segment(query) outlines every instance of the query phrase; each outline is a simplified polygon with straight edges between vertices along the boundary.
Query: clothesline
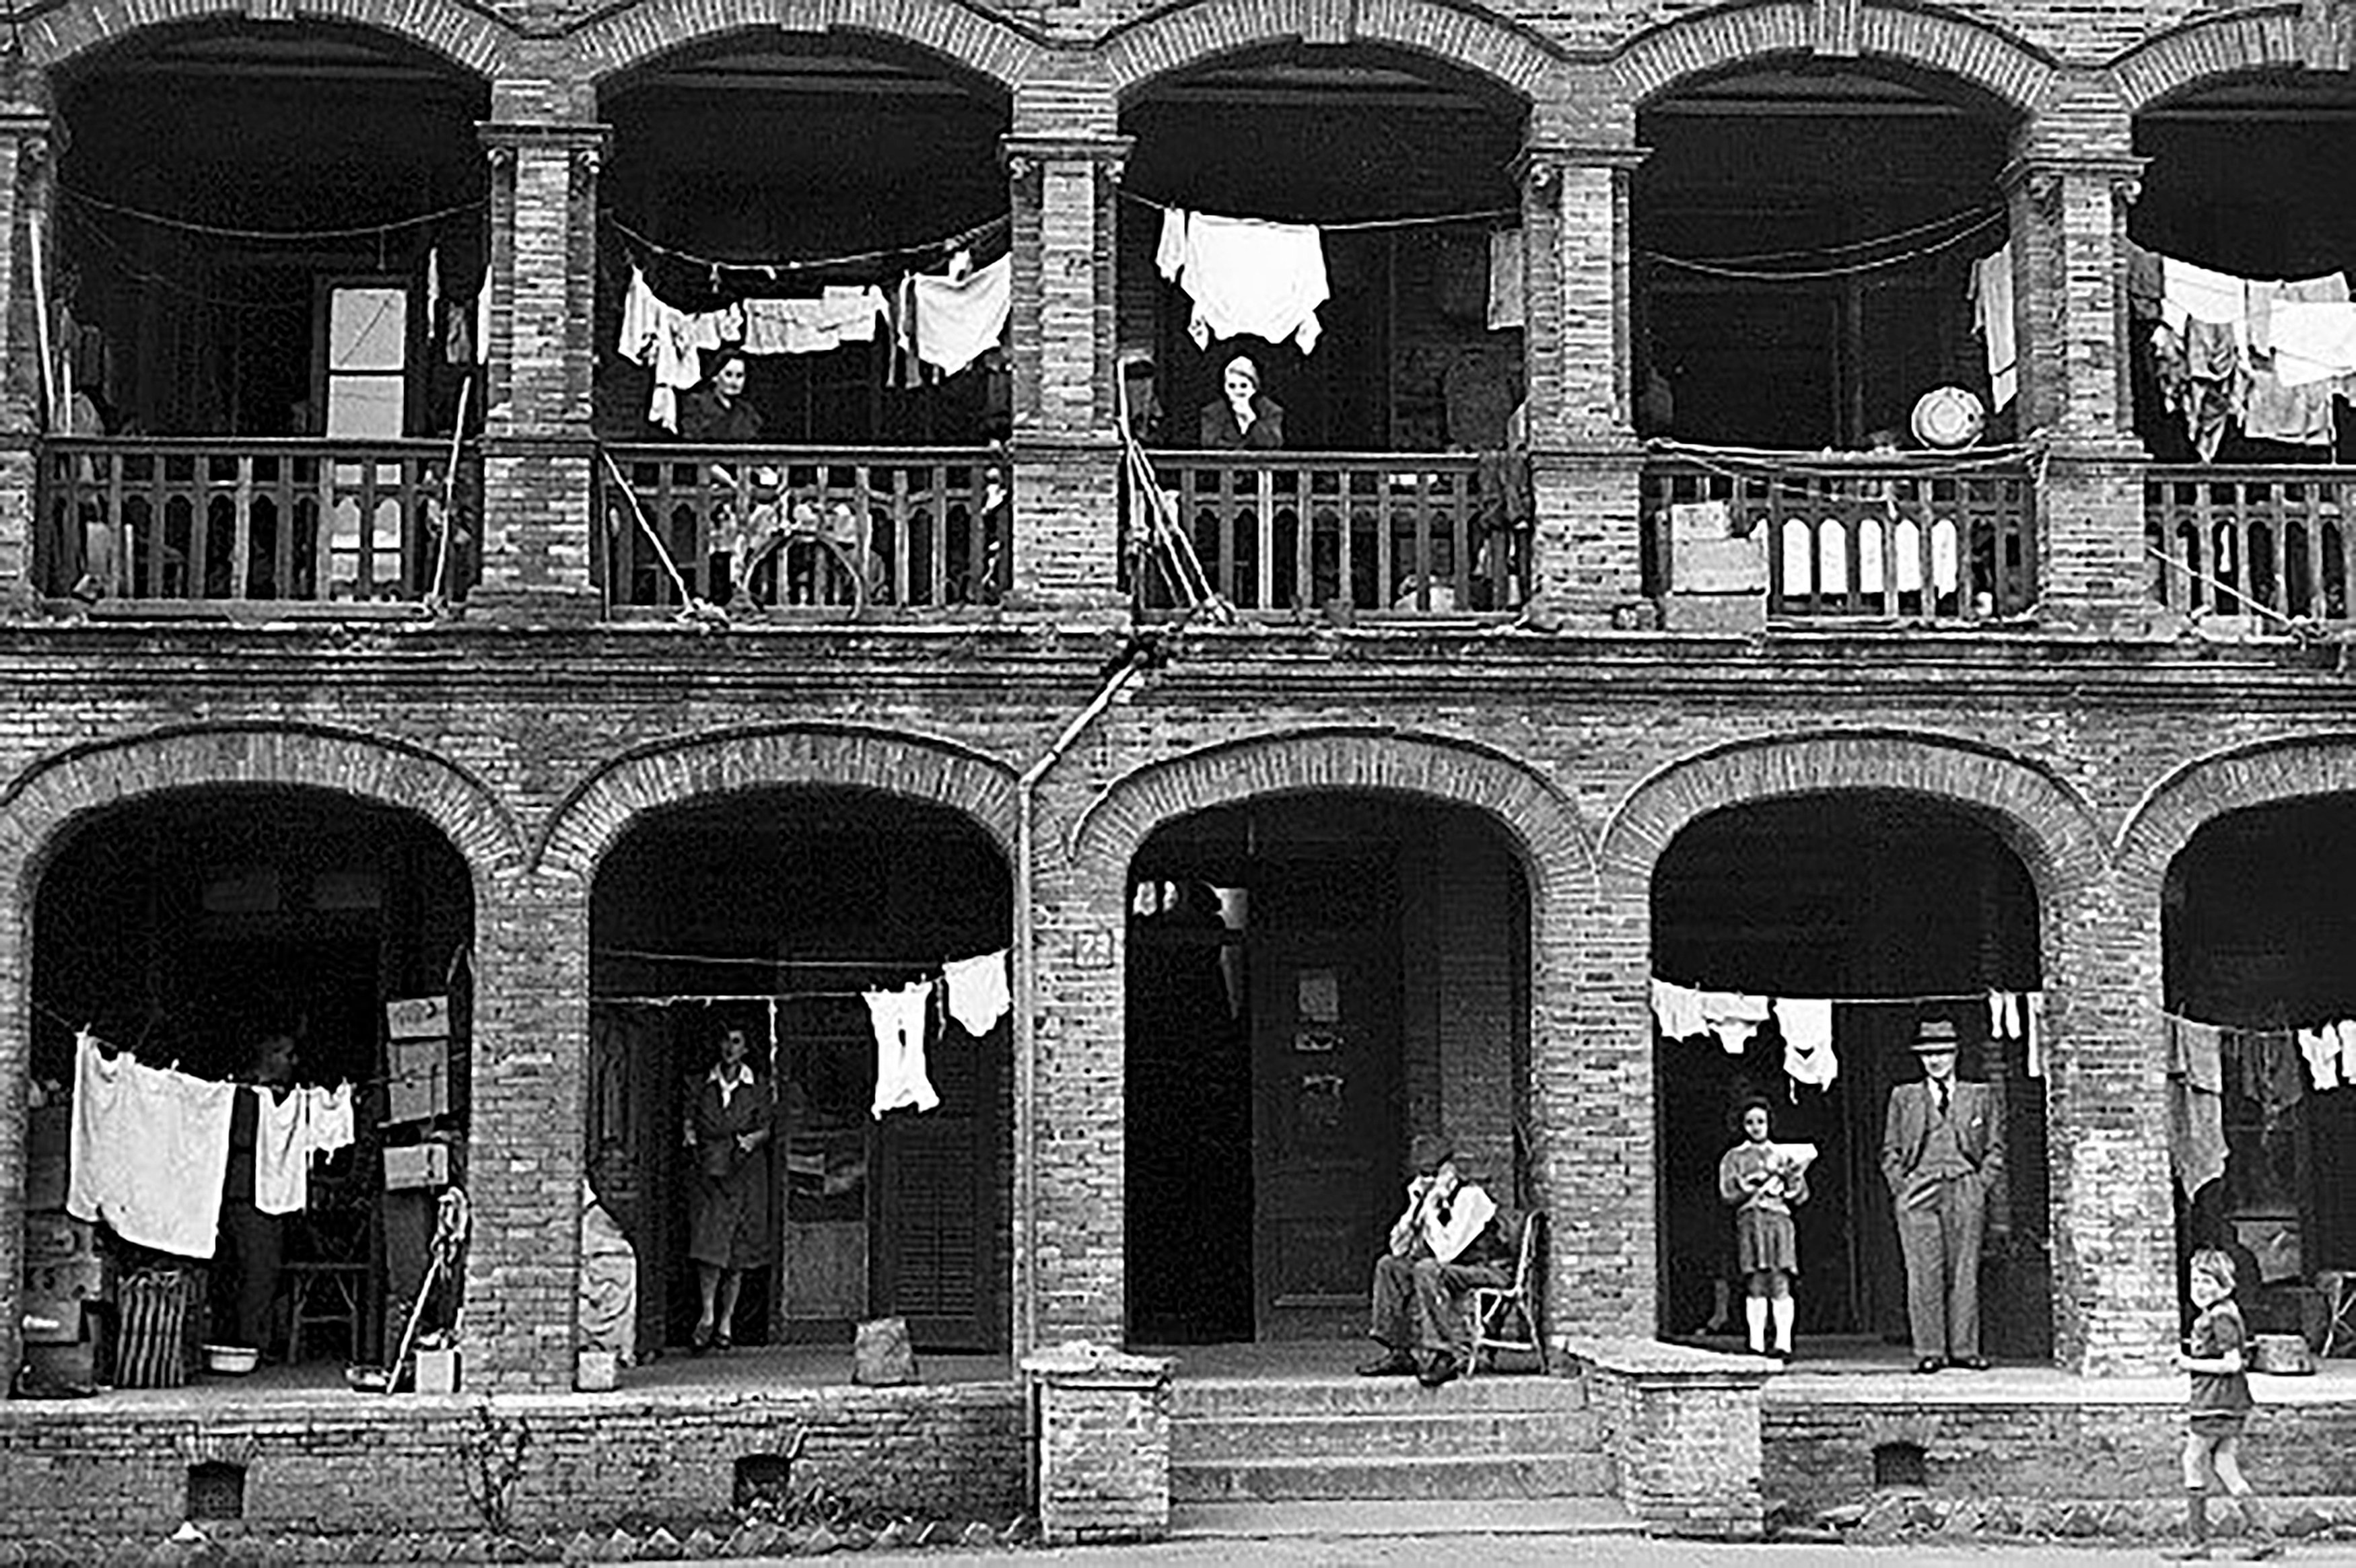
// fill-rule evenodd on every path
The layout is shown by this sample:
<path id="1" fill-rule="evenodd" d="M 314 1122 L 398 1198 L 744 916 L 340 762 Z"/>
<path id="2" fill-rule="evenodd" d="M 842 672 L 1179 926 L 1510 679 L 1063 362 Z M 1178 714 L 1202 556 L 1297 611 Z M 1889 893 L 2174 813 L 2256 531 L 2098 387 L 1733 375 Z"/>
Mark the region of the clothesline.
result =
<path id="1" fill-rule="evenodd" d="M 487 204 L 480 198 L 408 217 L 371 224 L 332 229 L 271 230 L 240 229 L 202 223 L 151 211 L 104 199 L 62 183 L 58 187 L 60 194 L 76 203 L 153 225 L 212 238 L 262 243 L 299 243 L 377 237 L 434 224 L 460 215 L 484 209 Z"/>
<path id="2" fill-rule="evenodd" d="M 1940 254 L 2004 222 L 2006 215 L 1997 211 L 1965 229 L 1935 242 L 1889 256 L 1828 267 L 1792 270 L 1753 269 L 1682 257 L 1647 249 L 1635 253 L 1657 264 L 1709 276 L 1750 282 L 1814 282 L 1853 276 L 1908 264 Z"/>
<path id="3" fill-rule="evenodd" d="M 860 989 L 802 989 L 767 992 L 617 993 L 593 994 L 589 999 L 592 1005 L 661 1007 L 735 1003 L 769 1003 L 813 999 L 844 999 L 863 997 L 875 988 Z"/>
<path id="4" fill-rule="evenodd" d="M 780 259 L 754 261 L 723 260 L 663 245 L 617 219 L 609 217 L 605 220 L 613 230 L 645 251 L 710 274 L 714 292 L 719 292 L 723 272 L 759 274 L 767 283 L 782 282 L 782 274 L 874 265 L 904 258 L 949 254 L 972 248 L 1011 228 L 1011 217 L 1001 215 L 948 237 L 864 251 L 818 258 Z"/>
<path id="5" fill-rule="evenodd" d="M 1837 1006 L 1909 1006 L 1936 1003 L 1986 1003 L 1991 993 L 2024 996 L 2042 994 L 2037 990 L 2010 990 L 1994 987 L 1966 993 L 1937 993 L 1899 996 L 1860 997 L 1826 997 L 1811 993 L 1805 999 L 1826 1002 Z M 1687 986 L 1687 990 L 1724 990 L 1730 987 Z M 1762 992 L 1749 994 L 1780 997 L 1787 994 L 1781 991 Z M 1681 985 L 1686 983 L 1665 980 L 1664 976 L 1655 976 L 1655 979 L 1665 984 Z"/>
<path id="6" fill-rule="evenodd" d="M 605 946 L 593 948 L 593 955 L 712 965 L 733 965 L 778 968 L 833 968 L 851 967 L 900 970 L 938 970 L 942 965 L 938 959 L 882 958 L 786 958 L 686 953 L 668 951 Z"/>
<path id="7" fill-rule="evenodd" d="M 1363 231 L 1494 222 L 1520 217 L 1519 208 L 1492 208 L 1440 214 L 1317 223 L 1310 225 L 1324 232 Z M 1124 188 L 1119 195 L 1133 203 L 1161 212 L 1194 209 L 1155 199 Z M 1252 219 L 1261 221 L 1291 223 L 1299 220 Z"/>
<path id="8" fill-rule="evenodd" d="M 2293 617 L 2244 593 L 2240 590 L 2179 560 L 2157 546 L 2147 541 L 2145 547 L 2147 554 L 2171 567 L 2194 581 L 2208 587 L 2213 593 L 2236 599 L 2260 614 L 2278 623 L 2286 629 L 2295 629 L 2302 624 L 2300 618 Z"/>

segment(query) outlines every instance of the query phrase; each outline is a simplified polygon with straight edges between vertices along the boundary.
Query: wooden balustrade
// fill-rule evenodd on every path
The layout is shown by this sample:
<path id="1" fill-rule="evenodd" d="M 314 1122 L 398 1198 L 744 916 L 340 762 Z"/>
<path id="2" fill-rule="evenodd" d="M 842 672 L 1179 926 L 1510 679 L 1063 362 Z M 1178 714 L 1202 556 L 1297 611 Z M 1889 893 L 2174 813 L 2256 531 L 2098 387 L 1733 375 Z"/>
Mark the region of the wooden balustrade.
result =
<path id="1" fill-rule="evenodd" d="M 55 437 L 41 443 L 36 546 L 37 581 L 49 594 L 153 604 L 254 602 L 359 604 L 423 602 L 437 591 L 446 599 L 460 599 L 479 573 L 479 456 L 462 450 L 454 490 L 447 441 L 346 441 L 298 438 Z M 444 551 L 444 511 L 455 509 L 458 524 Z"/>
<path id="2" fill-rule="evenodd" d="M 2222 467 L 2208 465 L 2154 466 L 2145 471 L 2145 539 L 2150 553 L 2152 597 L 2183 612 L 2337 622 L 2349 619 L 2352 595 L 2348 531 L 2349 509 L 2356 505 L 2356 470 L 2325 466 Z"/>
<path id="3" fill-rule="evenodd" d="M 605 521 L 598 564 L 609 604 L 680 608 L 682 593 L 739 613 L 777 611 L 946 610 L 998 604 L 1012 583 L 1011 475 L 1004 453 L 987 450 L 663 445 L 610 445 L 599 468 L 599 511 Z"/>
<path id="4" fill-rule="evenodd" d="M 1212 453 L 1149 453 L 1155 479 L 1200 560 L 1212 589 L 1246 613 L 1297 613 L 1344 604 L 1357 613 L 1455 614 L 1513 612 L 1526 603 L 1529 585 L 1527 484 L 1518 460 L 1502 454 Z M 1144 498 L 1131 493 L 1123 499 L 1130 589 L 1149 612 L 1174 609 L 1178 597 L 1150 548 L 1139 508 Z"/>
<path id="5" fill-rule="evenodd" d="M 1676 588 L 1669 540 L 1672 507 L 1718 505 L 1737 534 L 1762 538 L 1770 618 L 1881 617 L 1965 622 L 1999 618 L 2026 611 L 2034 603 L 2034 485 L 2026 463 L 1960 472 L 1925 473 L 1921 463 L 1875 462 L 1869 454 L 1792 454 L 1787 471 L 1752 471 L 1676 457 L 1647 459 L 1643 485 L 1644 573 L 1648 593 Z"/>

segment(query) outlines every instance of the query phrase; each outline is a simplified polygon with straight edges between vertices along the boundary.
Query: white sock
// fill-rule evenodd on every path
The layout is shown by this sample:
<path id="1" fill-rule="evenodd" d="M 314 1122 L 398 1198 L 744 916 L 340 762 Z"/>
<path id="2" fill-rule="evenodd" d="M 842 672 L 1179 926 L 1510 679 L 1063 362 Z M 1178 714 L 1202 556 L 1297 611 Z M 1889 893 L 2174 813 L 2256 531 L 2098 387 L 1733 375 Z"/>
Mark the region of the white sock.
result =
<path id="1" fill-rule="evenodd" d="M 1766 1297 L 1752 1296 L 1745 1297 L 1745 1308 L 1751 1350 L 1763 1354 L 1766 1348 L 1766 1335 L 1769 1315 L 1769 1303 Z"/>
<path id="2" fill-rule="evenodd" d="M 1793 1349 L 1793 1335 L 1795 1315 L 1795 1301 L 1792 1296 L 1787 1296 L 1771 1299 L 1771 1304 L 1776 1348 L 1788 1353 Z"/>

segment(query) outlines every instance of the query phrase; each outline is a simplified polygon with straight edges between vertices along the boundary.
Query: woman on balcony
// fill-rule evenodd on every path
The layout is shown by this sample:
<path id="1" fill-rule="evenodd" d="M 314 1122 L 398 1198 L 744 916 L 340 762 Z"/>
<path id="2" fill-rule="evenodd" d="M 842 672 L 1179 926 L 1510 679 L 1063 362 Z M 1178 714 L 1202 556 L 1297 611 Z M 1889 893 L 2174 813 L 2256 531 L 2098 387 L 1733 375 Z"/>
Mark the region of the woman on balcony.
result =
<path id="1" fill-rule="evenodd" d="M 690 391 L 680 402 L 680 432 L 685 441 L 702 443 L 747 443 L 758 440 L 763 430 L 759 413 L 744 396 L 747 372 L 746 360 L 740 352 L 723 351 L 704 384 Z"/>
<path id="2" fill-rule="evenodd" d="M 1260 377 L 1255 362 L 1247 356 L 1237 355 L 1227 363 L 1223 377 L 1223 398 L 1203 406 L 1200 417 L 1200 444 L 1208 450 L 1277 450 L 1284 447 L 1282 406 L 1259 394 Z"/>

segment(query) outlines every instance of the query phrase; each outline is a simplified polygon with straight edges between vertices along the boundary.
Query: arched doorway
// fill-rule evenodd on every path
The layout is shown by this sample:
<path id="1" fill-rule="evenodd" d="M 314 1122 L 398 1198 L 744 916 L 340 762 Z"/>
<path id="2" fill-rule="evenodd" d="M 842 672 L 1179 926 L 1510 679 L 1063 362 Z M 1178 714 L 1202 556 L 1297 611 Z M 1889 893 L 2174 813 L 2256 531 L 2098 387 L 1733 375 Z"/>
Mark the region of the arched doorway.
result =
<path id="1" fill-rule="evenodd" d="M 66 1111 L 75 1082 L 79 1031 L 146 1063 L 216 1083 L 245 1078 L 257 1045 L 275 1035 L 291 1039 L 294 1086 L 352 1086 L 351 1146 L 312 1166 L 303 1205 L 262 1228 L 262 1254 L 214 1248 L 207 1255 L 127 1245 L 102 1229 L 92 1239 L 115 1280 L 179 1271 L 212 1340 L 252 1343 L 273 1378 L 339 1381 L 342 1362 L 388 1360 L 424 1276 L 438 1189 L 465 1179 L 470 1105 L 473 901 L 468 868 L 445 838 L 409 813 L 324 791 L 241 785 L 177 790 L 77 819 L 43 871 L 34 902 L 32 1079 L 43 1088 L 33 1115 L 27 1222 L 53 1237 L 82 1234 L 62 1219 Z M 240 1093 L 231 1110 L 222 1211 L 253 1207 L 260 1096 Z M 79 1339 L 103 1371 L 118 1323 L 102 1306 Z M 428 1305 L 444 1324 L 456 1305 L 453 1289 Z M 69 1316 L 37 1298 L 26 1309 L 50 1319 Z M 249 1267 L 254 1296 L 239 1296 Z"/>
<path id="2" fill-rule="evenodd" d="M 723 1029 L 745 1031 L 755 1072 L 772 1085 L 779 1111 L 774 1141 L 759 1154 L 770 1261 L 746 1278 L 734 1334 L 737 1343 L 848 1342 L 855 1322 L 885 1315 L 906 1318 L 918 1349 L 996 1350 L 1007 1344 L 1012 1150 L 1008 1021 L 1002 1015 L 977 1036 L 947 1014 L 941 985 L 945 963 L 1007 950 L 1012 891 L 1004 857 L 965 815 L 865 789 L 796 787 L 734 794 L 673 806 L 637 820 L 602 860 L 591 894 L 592 999 L 586 1168 L 599 1198 L 628 1233 L 638 1256 L 640 1353 L 689 1344 L 700 1307 L 688 1246 L 688 1167 L 680 1146 L 687 1093 L 712 1065 Z M 865 997 L 930 985 L 921 1025 L 935 1107 L 875 1110 L 879 1032 Z"/>
<path id="3" fill-rule="evenodd" d="M 2348 960 L 2356 925 L 2345 907 L 2346 879 L 2356 870 L 2356 798 L 2339 795 L 2231 812 L 2201 826 L 2170 864 L 2163 884 L 2164 1010 L 2216 1051 L 2217 1094 L 2191 1093 L 2185 1119 L 2207 1129 L 2173 1144 L 2180 1236 L 2186 1245 L 2236 1245 L 2257 1268 L 2258 1282 L 2236 1285 L 2259 1329 L 2311 1333 L 2301 1287 L 2319 1272 L 2356 1264 L 2356 1083 L 2340 1071 L 2356 1061 L 2326 1047 L 2302 1051 L 2299 1031 L 2326 1031 L 2356 1014 L 2356 983 Z"/>
<path id="4" fill-rule="evenodd" d="M 1136 1343 L 1199 1343 L 1363 1336 L 1371 1265 L 1400 1206 L 1409 1135 L 1445 1129 L 1468 1175 L 1517 1215 L 1531 1203 L 1528 1166 L 1529 894 L 1518 854 L 1494 821 L 1473 810 L 1392 795 L 1352 792 L 1285 795 L 1206 810 L 1162 826 L 1130 863 L 1127 991 L 1126 1265 L 1129 1338 Z"/>
<path id="5" fill-rule="evenodd" d="M 1982 1270 L 1983 1335 L 1990 1355 L 2032 1360 L 2051 1356 L 2049 1232 L 2043 1096 L 2029 1037 L 2039 985 L 2039 907 L 2028 870 L 1986 819 L 1953 805 L 1883 791 L 1848 791 L 1757 802 L 1714 812 L 1680 832 L 1658 862 L 1653 889 L 1654 975 L 1676 985 L 1759 999 L 1830 1002 L 1828 1050 L 1838 1069 L 1826 1085 L 1816 1070 L 1795 1072 L 1781 1015 L 1763 1010 L 1752 1027 L 1657 1040 L 1655 1083 L 1662 1200 L 1659 1328 L 1664 1337 L 1740 1345 L 1743 1328 L 1730 1212 L 1716 1186 L 1719 1158 L 1739 1136 L 1736 1111 L 1751 1095 L 1769 1102 L 1777 1141 L 1815 1144 L 1809 1200 L 1798 1208 L 1800 1334 L 1849 1339 L 1861 1350 L 1907 1336 L 1904 1275 L 1879 1157 L 1889 1090 L 1917 1073 L 1910 1046 L 1921 1019 L 1953 1020 L 1963 1041 L 1961 1075 L 2000 1085 L 2007 1109 L 2006 1189 L 1994 1195 Z M 2019 1029 L 2008 1039 L 1989 993 L 2014 996 Z"/>

